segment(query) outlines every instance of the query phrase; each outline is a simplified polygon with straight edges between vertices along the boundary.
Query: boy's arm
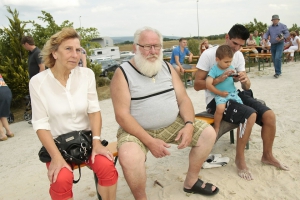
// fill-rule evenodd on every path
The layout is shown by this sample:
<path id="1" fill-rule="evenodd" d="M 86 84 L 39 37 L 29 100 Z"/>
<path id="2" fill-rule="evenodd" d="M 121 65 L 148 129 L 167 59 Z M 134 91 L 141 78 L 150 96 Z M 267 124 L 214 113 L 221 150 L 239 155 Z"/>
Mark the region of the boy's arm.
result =
<path id="1" fill-rule="evenodd" d="M 225 96 L 223 95 L 228 96 L 224 94 L 227 92 L 223 92 L 219 90 L 213 85 L 213 81 L 214 81 L 213 77 L 209 76 L 207 76 L 206 81 L 206 87 L 207 89 L 215 94 L 221 96 Z"/>

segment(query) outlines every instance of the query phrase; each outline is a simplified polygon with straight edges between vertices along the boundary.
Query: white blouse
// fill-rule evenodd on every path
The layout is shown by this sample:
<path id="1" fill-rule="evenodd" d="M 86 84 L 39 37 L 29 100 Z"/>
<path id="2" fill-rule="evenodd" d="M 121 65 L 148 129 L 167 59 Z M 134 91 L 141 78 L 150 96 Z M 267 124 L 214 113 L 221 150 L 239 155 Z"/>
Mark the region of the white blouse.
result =
<path id="1" fill-rule="evenodd" d="M 48 69 L 38 74 L 31 78 L 29 85 L 32 110 L 32 119 L 33 129 L 36 131 L 40 129 L 50 130 L 53 138 L 55 138 L 60 135 L 73 131 L 86 130 L 90 130 L 90 125 L 88 115 L 88 113 L 92 113 L 100 111 L 100 108 L 96 88 L 95 77 L 94 73 L 91 69 L 82 67 L 75 67 L 70 73 L 69 78 L 65 87 L 55 78 L 50 69 Z"/>

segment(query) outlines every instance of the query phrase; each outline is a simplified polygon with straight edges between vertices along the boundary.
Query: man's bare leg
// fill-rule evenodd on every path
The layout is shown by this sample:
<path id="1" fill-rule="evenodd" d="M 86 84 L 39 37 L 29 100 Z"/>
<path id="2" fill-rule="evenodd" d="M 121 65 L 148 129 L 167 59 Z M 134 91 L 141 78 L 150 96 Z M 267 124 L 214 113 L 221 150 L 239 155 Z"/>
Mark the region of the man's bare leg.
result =
<path id="1" fill-rule="evenodd" d="M 242 137 L 241 139 L 239 136 L 239 130 L 238 128 L 237 135 L 237 139 L 236 154 L 235 163 L 237 167 L 238 173 L 238 175 L 242 178 L 247 180 L 251 180 L 253 179 L 252 175 L 247 166 L 245 161 L 245 157 L 244 153 L 246 145 L 248 141 L 254 124 L 256 119 L 256 113 L 254 113 L 250 115 L 250 116 L 247 120 L 246 128 Z"/>
<path id="2" fill-rule="evenodd" d="M 276 130 L 276 118 L 274 113 L 272 110 L 268 110 L 263 114 L 262 119 L 263 125 L 261 131 L 261 135 L 263 142 L 263 154 L 261 160 L 261 162 L 267 164 L 272 165 L 280 169 L 285 170 L 289 170 L 288 166 L 285 165 L 279 162 L 273 155 L 272 151 L 273 143 L 275 138 Z"/>
<path id="3" fill-rule="evenodd" d="M 120 146 L 118 151 L 119 161 L 119 162 L 122 167 L 123 173 L 126 180 L 130 188 L 133 195 L 136 200 L 145 200 L 147 199 L 146 194 L 145 187 L 146 189 L 146 179 L 145 159 L 145 155 L 141 148 L 138 144 L 132 142 L 128 142 Z"/>
<path id="4" fill-rule="evenodd" d="M 201 134 L 199 138 L 196 146 L 191 149 L 189 156 L 189 166 L 186 178 L 184 184 L 184 188 L 189 189 L 191 189 L 196 182 L 197 182 L 200 170 L 202 166 L 202 165 L 207 158 L 212 149 L 216 139 L 216 134 L 214 130 L 210 125 L 209 127 L 205 128 Z M 216 188 L 214 185 L 212 189 L 213 192 Z M 205 187 L 205 183 L 203 183 L 202 187 L 204 188 Z"/>

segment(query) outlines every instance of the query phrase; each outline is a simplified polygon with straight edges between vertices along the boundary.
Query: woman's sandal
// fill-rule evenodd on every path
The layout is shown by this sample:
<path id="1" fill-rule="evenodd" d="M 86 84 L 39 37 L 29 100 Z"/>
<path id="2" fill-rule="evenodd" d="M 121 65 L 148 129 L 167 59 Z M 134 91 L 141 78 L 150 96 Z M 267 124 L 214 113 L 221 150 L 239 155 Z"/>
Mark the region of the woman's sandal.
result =
<path id="1" fill-rule="evenodd" d="M 7 136 L 0 138 L 0 141 L 4 141 L 7 140 Z"/>
<path id="2" fill-rule="evenodd" d="M 6 135 L 8 137 L 14 137 L 14 134 L 12 133 L 8 134 L 7 132 Z"/>
<path id="3" fill-rule="evenodd" d="M 217 194 L 219 192 L 219 188 L 217 186 L 213 192 L 212 190 L 212 186 L 215 186 L 210 183 L 205 183 L 205 187 L 203 188 L 202 189 L 203 181 L 200 179 L 198 179 L 196 183 L 195 183 L 191 189 L 189 189 L 183 188 L 184 192 L 191 193 L 200 194 L 209 196 Z"/>

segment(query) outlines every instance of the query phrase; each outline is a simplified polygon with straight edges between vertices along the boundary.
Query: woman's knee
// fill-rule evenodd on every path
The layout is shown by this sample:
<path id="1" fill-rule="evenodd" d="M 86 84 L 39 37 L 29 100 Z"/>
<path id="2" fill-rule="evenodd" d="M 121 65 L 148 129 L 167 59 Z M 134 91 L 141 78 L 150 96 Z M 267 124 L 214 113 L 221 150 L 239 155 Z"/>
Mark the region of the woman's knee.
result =
<path id="1" fill-rule="evenodd" d="M 62 168 L 58 174 L 56 182 L 52 183 L 50 186 L 50 194 L 53 200 L 54 199 L 63 199 L 70 198 L 73 196 L 72 191 L 73 179 L 74 177 L 72 172 L 66 168 Z"/>
<path id="2" fill-rule="evenodd" d="M 92 165 L 92 169 L 96 175 L 98 179 L 98 184 L 103 186 L 107 186 L 114 185 L 116 182 L 118 178 L 118 174 L 116 169 L 114 165 L 114 162 L 101 155 L 96 155 L 94 164 Z"/>

